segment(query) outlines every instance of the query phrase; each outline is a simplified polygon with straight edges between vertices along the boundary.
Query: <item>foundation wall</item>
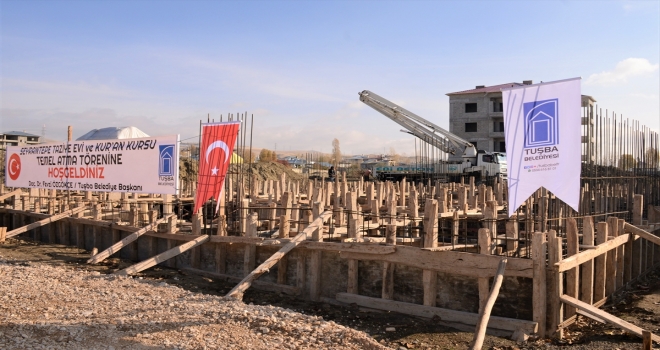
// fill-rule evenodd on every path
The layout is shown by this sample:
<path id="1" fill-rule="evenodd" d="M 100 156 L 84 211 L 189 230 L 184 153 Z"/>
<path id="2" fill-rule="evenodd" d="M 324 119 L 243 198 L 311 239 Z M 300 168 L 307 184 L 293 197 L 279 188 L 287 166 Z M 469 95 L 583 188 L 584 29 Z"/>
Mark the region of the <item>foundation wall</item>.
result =
<path id="1" fill-rule="evenodd" d="M 108 222 L 71 218 L 65 218 L 54 223 L 31 230 L 21 236 L 46 243 L 66 244 L 89 250 L 95 247 L 101 252 L 138 229 L 132 227 L 112 225 Z M 190 268 L 225 277 L 243 278 L 246 273 L 244 260 L 247 243 L 217 243 L 209 242 L 160 264 L 181 269 Z M 436 307 L 477 314 L 479 307 L 479 294 L 477 278 L 439 272 L 437 280 Z M 525 320 L 532 320 L 532 278 L 506 277 L 492 315 Z M 322 300 L 335 299 L 336 295 L 347 291 L 348 262 L 336 251 L 323 250 L 321 254 L 320 295 Z M 423 304 L 424 288 L 422 281 L 422 269 L 395 263 L 393 300 L 419 305 Z M 172 240 L 147 235 L 140 237 L 117 253 L 118 257 L 135 262 L 142 261 L 167 250 L 172 244 L 178 245 L 197 236 L 174 234 Z M 301 298 L 309 299 L 314 272 L 310 269 L 313 249 L 296 248 L 287 255 L 285 280 L 283 285 L 293 288 L 299 286 L 301 277 L 298 271 L 299 261 L 304 261 L 304 288 L 298 293 Z M 383 276 L 383 263 L 379 261 L 360 260 L 358 264 L 358 295 L 380 299 L 382 294 Z M 41 220 L 49 215 L 0 209 L 0 226 L 5 226 L 10 230 Z M 255 267 L 272 256 L 281 246 L 256 246 Z M 277 285 L 280 265 L 276 265 L 271 270 L 260 277 L 258 281 Z M 225 245 L 224 273 L 218 271 L 216 250 L 217 245 Z"/>

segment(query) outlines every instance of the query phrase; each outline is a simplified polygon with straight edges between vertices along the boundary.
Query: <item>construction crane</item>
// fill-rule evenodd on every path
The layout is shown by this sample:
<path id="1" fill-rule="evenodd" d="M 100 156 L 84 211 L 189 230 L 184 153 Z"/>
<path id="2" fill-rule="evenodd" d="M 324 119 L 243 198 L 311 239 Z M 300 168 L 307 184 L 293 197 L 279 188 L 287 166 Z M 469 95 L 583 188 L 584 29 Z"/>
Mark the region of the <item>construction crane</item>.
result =
<path id="1" fill-rule="evenodd" d="M 444 129 L 441 127 L 370 91 L 365 90 L 359 93 L 360 100 L 406 129 L 407 130 L 401 130 L 419 138 L 454 157 L 449 158 L 464 157 L 476 157 L 477 151 L 473 144 Z"/>
<path id="2" fill-rule="evenodd" d="M 370 91 L 366 90 L 359 93 L 361 101 L 406 129 L 401 131 L 417 137 L 440 150 L 449 154 L 447 164 L 439 165 L 437 173 L 456 174 L 470 173 L 476 176 L 506 176 L 506 158 L 503 153 L 478 151 L 473 144 L 433 123 Z"/>

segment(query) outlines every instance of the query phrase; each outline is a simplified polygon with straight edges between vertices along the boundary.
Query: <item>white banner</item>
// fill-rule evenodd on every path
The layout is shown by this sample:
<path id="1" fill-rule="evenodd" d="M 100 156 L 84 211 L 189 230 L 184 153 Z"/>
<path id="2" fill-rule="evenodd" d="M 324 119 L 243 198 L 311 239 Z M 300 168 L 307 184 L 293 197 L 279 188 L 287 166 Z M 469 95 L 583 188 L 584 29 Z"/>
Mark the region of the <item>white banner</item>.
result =
<path id="1" fill-rule="evenodd" d="M 10 187 L 39 188 L 66 190 L 176 194 L 178 187 L 179 150 L 178 135 L 169 136 L 128 139 L 74 141 L 69 142 L 7 147 L 5 173 L 6 185 Z"/>
<path id="2" fill-rule="evenodd" d="M 510 217 L 529 196 L 542 186 L 553 193 L 574 209 L 578 210 L 580 191 L 581 153 L 581 101 L 580 78 L 532 85 L 520 86 L 502 89 L 507 159 L 509 167 L 508 177 L 509 200 L 507 205 Z"/>

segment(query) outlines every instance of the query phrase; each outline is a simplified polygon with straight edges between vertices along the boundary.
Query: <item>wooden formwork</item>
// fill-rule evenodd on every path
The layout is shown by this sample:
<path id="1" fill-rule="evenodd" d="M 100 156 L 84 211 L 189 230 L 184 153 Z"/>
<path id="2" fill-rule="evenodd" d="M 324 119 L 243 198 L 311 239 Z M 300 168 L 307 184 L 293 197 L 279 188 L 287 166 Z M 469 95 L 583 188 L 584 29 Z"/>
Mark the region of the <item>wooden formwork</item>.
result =
<path id="1" fill-rule="evenodd" d="M 567 221 L 565 238 L 547 227 L 549 201 L 555 200 L 541 191 L 521 211 L 519 221 L 505 221 L 506 231 L 497 233 L 498 213 L 506 202 L 505 184 L 497 182 L 494 187 L 457 184 L 429 184 L 352 182 L 287 182 L 283 176 L 279 181 L 256 182 L 250 193 L 240 188 L 231 193 L 233 213 L 223 211 L 209 224 L 203 224 L 201 215 L 193 216 L 189 225 L 171 217 L 159 220 L 152 204 L 160 202 L 162 215 L 172 214 L 172 197 L 126 196 L 118 202 L 128 217 L 108 215 L 108 195 L 86 193 L 75 196 L 58 196 L 53 192 L 34 195 L 13 191 L 6 198 L 17 198 L 0 211 L 0 225 L 14 229 L 64 213 L 71 207 L 85 205 L 85 210 L 23 234 L 38 240 L 73 245 L 89 250 L 97 247 L 101 252 L 92 263 L 112 253 L 140 263 L 124 273 L 134 273 L 149 266 L 159 264 L 215 278 L 238 282 L 253 272 L 265 251 L 284 247 L 322 215 L 324 221 L 287 253 L 279 255 L 271 278 L 251 281 L 253 287 L 295 295 L 313 300 L 344 303 L 426 317 L 439 317 L 442 323 L 471 331 L 480 318 L 477 312 L 437 306 L 444 302 L 439 274 L 464 279 L 466 285 L 475 282 L 478 295 L 471 302 L 480 309 L 485 305 L 489 292 L 489 281 L 495 274 L 502 257 L 508 257 L 504 278 L 519 278 L 531 281 L 531 289 L 521 289 L 515 298 L 530 299 L 531 311 L 525 319 L 495 315 L 490 318 L 488 333 L 508 336 L 515 332 L 544 335 L 561 334 L 561 330 L 572 323 L 581 309 L 565 301 L 572 298 L 596 307 L 604 304 L 608 297 L 657 265 L 660 256 L 648 242 L 653 240 L 639 232 L 642 217 L 640 205 L 635 206 L 633 226 L 616 217 L 594 224 L 592 218 L 582 218 L 582 234 L 574 218 L 560 218 Z M 459 222 L 466 218 L 482 219 L 475 246 L 458 244 Z M 400 269 L 413 272 L 421 285 L 422 297 L 413 302 L 396 290 L 412 281 L 395 277 Z M 438 222 L 442 217 L 451 220 L 451 243 L 438 242 Z M 329 296 L 324 287 L 332 277 L 346 288 Z M 380 285 L 379 295 L 361 295 L 365 284 Z M 336 256 L 342 266 L 331 276 L 328 269 Z M 380 274 L 364 274 L 374 266 L 379 266 Z M 660 217 L 652 207 L 647 217 Z M 138 227 L 139 222 L 154 224 L 146 227 Z M 523 247 L 519 246 L 523 235 L 527 241 Z M 567 248 L 567 257 L 562 255 L 564 242 Z M 456 292 L 454 298 L 470 298 Z M 451 250 L 457 248 L 471 249 L 471 252 Z M 520 232 L 518 222 L 525 223 Z"/>

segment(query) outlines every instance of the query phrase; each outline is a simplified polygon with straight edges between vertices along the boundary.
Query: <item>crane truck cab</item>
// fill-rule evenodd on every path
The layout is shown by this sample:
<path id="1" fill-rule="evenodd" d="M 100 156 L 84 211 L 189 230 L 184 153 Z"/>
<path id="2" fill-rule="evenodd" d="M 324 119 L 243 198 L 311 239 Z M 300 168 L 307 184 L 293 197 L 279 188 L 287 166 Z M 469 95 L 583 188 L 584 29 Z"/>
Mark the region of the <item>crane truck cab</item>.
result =
<path id="1" fill-rule="evenodd" d="M 480 149 L 477 154 L 475 165 L 466 168 L 463 172 L 474 173 L 478 172 L 481 177 L 497 176 L 503 178 L 507 178 L 507 171 L 506 154 L 499 152 L 487 152 Z"/>

